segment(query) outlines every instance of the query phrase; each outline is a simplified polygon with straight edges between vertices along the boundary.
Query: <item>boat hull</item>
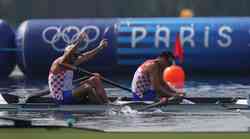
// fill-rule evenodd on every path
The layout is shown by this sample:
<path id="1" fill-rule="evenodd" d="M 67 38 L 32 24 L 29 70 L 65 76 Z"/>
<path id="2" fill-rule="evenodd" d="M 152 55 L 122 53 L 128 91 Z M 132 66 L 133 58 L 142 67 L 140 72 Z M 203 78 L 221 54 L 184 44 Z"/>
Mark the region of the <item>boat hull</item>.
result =
<path id="1" fill-rule="evenodd" d="M 239 100 L 244 99 L 244 98 L 224 97 L 188 97 L 188 101 L 189 100 L 195 103 L 202 104 L 213 104 L 218 103 L 235 103 Z M 53 99 L 47 96 L 43 97 L 32 97 L 27 100 L 27 103 L 55 103 Z M 16 95 L 10 94 L 1 94 L 4 99 L 8 104 L 17 103 L 19 102 L 20 98 L 21 97 Z M 132 101 L 132 98 L 128 97 L 123 97 L 119 99 L 122 101 Z M 114 101 L 118 99 L 118 97 L 109 97 L 110 101 Z"/>

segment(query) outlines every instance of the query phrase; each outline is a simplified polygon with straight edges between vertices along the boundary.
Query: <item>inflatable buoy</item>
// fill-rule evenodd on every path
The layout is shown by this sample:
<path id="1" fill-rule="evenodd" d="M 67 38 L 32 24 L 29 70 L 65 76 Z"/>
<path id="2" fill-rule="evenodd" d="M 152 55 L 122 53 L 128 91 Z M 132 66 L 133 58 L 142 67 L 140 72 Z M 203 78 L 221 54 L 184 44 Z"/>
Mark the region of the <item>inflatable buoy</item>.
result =
<path id="1" fill-rule="evenodd" d="M 166 84 L 171 85 L 171 87 L 173 87 L 177 89 L 182 89 L 184 87 L 185 77 L 185 73 L 183 69 L 180 66 L 174 65 L 171 66 L 166 68 L 163 73 L 163 79 Z"/>
<path id="2" fill-rule="evenodd" d="M 116 64 L 116 48 L 112 44 L 114 40 L 114 26 L 115 20 L 91 19 L 65 19 L 61 20 L 53 19 L 39 19 L 37 20 L 28 20 L 22 23 L 18 28 L 16 32 L 16 42 L 17 48 L 21 50 L 17 54 L 18 64 L 22 71 L 23 71 L 27 78 L 36 78 L 38 77 L 47 78 L 49 71 L 51 65 L 55 59 L 62 55 L 65 48 L 70 44 L 74 42 L 78 39 L 78 34 L 84 30 L 87 34 L 87 39 L 81 43 L 81 52 L 91 50 L 98 46 L 99 42 L 104 36 L 109 42 L 109 47 L 102 51 L 102 53 L 85 63 L 80 66 L 82 66 L 93 72 L 111 71 L 114 66 L 112 65 Z"/>

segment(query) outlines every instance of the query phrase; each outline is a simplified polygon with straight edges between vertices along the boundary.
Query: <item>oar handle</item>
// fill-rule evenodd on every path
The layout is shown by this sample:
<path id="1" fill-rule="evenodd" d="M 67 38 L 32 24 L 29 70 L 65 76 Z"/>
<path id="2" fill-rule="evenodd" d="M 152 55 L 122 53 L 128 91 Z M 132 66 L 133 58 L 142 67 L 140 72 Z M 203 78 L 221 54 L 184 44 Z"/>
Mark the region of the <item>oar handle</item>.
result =
<path id="1" fill-rule="evenodd" d="M 104 76 L 100 76 L 100 79 L 103 81 L 116 87 L 118 87 L 127 91 L 131 92 L 133 91 L 129 88 L 121 85 L 108 79 L 103 77 Z M 76 69 L 84 73 L 89 75 L 94 76 L 94 74 L 86 70 L 81 68 L 78 68 Z"/>
<path id="2" fill-rule="evenodd" d="M 86 76 L 78 79 L 73 80 L 73 84 L 77 83 L 81 81 L 87 80 L 89 77 L 90 76 Z"/>

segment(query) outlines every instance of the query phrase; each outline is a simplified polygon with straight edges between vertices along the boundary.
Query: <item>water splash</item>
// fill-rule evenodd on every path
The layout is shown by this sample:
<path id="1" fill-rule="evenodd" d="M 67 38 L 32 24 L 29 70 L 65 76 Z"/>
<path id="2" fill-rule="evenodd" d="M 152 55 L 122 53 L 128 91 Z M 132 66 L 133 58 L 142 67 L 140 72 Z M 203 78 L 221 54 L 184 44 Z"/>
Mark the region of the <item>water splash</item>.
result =
<path id="1" fill-rule="evenodd" d="M 125 115 L 137 114 L 138 112 L 138 111 L 133 109 L 129 106 L 125 106 L 121 108 L 120 113 L 124 114 Z"/>

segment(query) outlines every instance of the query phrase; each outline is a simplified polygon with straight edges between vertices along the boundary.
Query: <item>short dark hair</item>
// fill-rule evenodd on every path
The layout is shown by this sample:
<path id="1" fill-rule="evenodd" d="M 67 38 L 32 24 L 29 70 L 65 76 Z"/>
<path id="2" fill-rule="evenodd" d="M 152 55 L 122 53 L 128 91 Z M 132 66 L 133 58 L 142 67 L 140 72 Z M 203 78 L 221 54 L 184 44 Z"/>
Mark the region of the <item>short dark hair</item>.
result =
<path id="1" fill-rule="evenodd" d="M 163 59 L 168 60 L 170 58 L 175 59 L 175 58 L 172 52 L 166 51 L 162 52 L 159 56 L 161 58 L 165 58 Z"/>

